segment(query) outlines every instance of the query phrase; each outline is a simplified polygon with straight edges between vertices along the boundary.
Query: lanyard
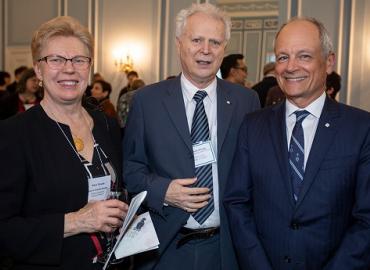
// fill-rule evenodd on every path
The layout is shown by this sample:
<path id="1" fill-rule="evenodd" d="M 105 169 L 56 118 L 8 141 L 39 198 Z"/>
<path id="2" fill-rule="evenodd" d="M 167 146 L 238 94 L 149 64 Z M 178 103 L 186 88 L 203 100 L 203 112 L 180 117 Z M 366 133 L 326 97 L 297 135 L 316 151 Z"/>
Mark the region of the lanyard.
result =
<path id="1" fill-rule="evenodd" d="M 64 136 L 70 146 L 82 164 L 83 164 L 86 171 L 89 176 L 89 179 L 93 178 L 91 173 L 86 166 L 91 165 L 91 163 L 87 164 L 83 163 L 83 161 L 73 145 L 72 144 L 70 140 L 66 134 L 63 129 L 58 122 L 54 120 L 60 130 Z M 105 175 L 107 175 L 109 174 L 106 169 L 102 161 L 100 153 L 99 148 L 98 149 L 99 144 L 97 144 L 94 138 L 93 134 L 92 133 L 92 137 L 94 144 L 94 149 L 96 148 L 99 160 L 104 171 Z M 106 159 L 107 158 L 106 154 L 102 151 L 102 152 Z"/>

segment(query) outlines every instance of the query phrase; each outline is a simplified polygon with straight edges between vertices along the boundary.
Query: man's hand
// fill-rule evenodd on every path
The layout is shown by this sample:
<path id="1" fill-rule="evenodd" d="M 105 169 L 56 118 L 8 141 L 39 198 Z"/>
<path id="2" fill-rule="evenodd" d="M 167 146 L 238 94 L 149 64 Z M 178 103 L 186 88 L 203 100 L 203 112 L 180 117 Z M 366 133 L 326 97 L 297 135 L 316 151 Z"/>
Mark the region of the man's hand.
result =
<path id="1" fill-rule="evenodd" d="M 209 188 L 189 187 L 194 184 L 197 180 L 197 178 L 188 178 L 184 179 L 174 179 L 170 184 L 167 190 L 165 198 L 165 202 L 173 206 L 179 207 L 179 208 L 183 209 L 188 212 L 194 212 L 208 204 L 208 200 L 211 198 L 211 194 L 209 194 Z"/>

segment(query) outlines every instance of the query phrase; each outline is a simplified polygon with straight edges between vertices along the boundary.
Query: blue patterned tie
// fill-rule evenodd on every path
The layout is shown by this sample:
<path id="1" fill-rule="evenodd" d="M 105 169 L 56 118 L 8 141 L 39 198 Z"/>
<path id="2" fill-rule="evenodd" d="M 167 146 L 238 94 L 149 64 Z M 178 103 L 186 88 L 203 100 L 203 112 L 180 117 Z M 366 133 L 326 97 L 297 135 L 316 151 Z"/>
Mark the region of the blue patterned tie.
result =
<path id="1" fill-rule="evenodd" d="M 210 139 L 208 121 L 205 111 L 204 107 L 203 100 L 207 95 L 206 91 L 198 90 L 193 98 L 196 102 L 196 105 L 195 109 L 192 123 L 191 136 L 192 143 L 195 144 L 202 141 L 206 141 Z M 197 168 L 195 168 L 195 174 L 197 178 L 197 181 L 194 186 L 199 187 L 206 187 L 210 189 L 210 193 L 213 194 L 212 171 L 212 165 L 208 164 Z M 200 209 L 196 212 L 192 214 L 194 218 L 199 224 L 203 224 L 205 221 L 211 214 L 213 212 L 214 206 L 213 195 L 209 200 L 207 205 Z"/>
<path id="2" fill-rule="evenodd" d="M 303 183 L 304 173 L 304 134 L 302 126 L 303 120 L 310 114 L 305 110 L 299 111 L 294 112 L 296 116 L 296 123 L 293 129 L 289 149 L 289 155 L 290 173 L 293 187 L 294 197 L 295 201 L 297 201 L 300 190 Z"/>

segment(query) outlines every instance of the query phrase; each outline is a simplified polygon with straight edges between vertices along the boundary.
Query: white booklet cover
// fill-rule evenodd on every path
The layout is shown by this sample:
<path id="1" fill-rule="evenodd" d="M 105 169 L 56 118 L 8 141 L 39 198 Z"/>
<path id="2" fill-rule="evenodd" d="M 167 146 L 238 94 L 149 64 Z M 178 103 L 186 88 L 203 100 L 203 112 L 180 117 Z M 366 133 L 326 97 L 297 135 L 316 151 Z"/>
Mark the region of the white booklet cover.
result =
<path id="1" fill-rule="evenodd" d="M 121 258 L 126 257 L 131 255 L 158 248 L 159 242 L 157 235 L 150 216 L 149 212 L 146 212 L 136 217 L 123 237 L 115 251 L 116 258 Z"/>
<path id="2" fill-rule="evenodd" d="M 117 237 L 117 240 L 106 261 L 102 269 L 105 270 L 108 266 L 113 253 L 114 253 L 117 259 L 135 254 L 153 249 L 158 248 L 159 243 L 158 238 L 153 225 L 152 221 L 148 212 L 141 215 L 135 219 L 135 215 L 137 211 L 147 195 L 147 191 L 143 191 L 136 195 L 131 201 L 126 217 L 122 226 L 120 229 L 120 233 Z M 126 236 L 124 235 L 129 234 Z"/>

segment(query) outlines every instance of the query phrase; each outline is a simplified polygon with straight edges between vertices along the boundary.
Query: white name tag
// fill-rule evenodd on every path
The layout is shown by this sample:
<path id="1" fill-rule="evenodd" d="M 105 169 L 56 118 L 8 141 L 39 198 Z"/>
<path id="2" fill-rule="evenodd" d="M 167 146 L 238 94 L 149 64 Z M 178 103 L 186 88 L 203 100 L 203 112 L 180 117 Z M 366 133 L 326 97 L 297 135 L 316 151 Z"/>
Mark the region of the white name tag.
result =
<path id="1" fill-rule="evenodd" d="M 216 162 L 216 156 L 213 149 L 211 142 L 212 141 L 206 141 L 204 142 L 200 142 L 196 144 L 193 145 L 193 149 L 195 165 L 196 168 L 209 164 Z"/>
<path id="2" fill-rule="evenodd" d="M 92 178 L 88 179 L 89 190 L 88 197 L 88 201 L 100 201 L 108 199 L 111 187 L 111 177 L 109 174 L 108 176 L 104 176 L 95 178 Z"/>

